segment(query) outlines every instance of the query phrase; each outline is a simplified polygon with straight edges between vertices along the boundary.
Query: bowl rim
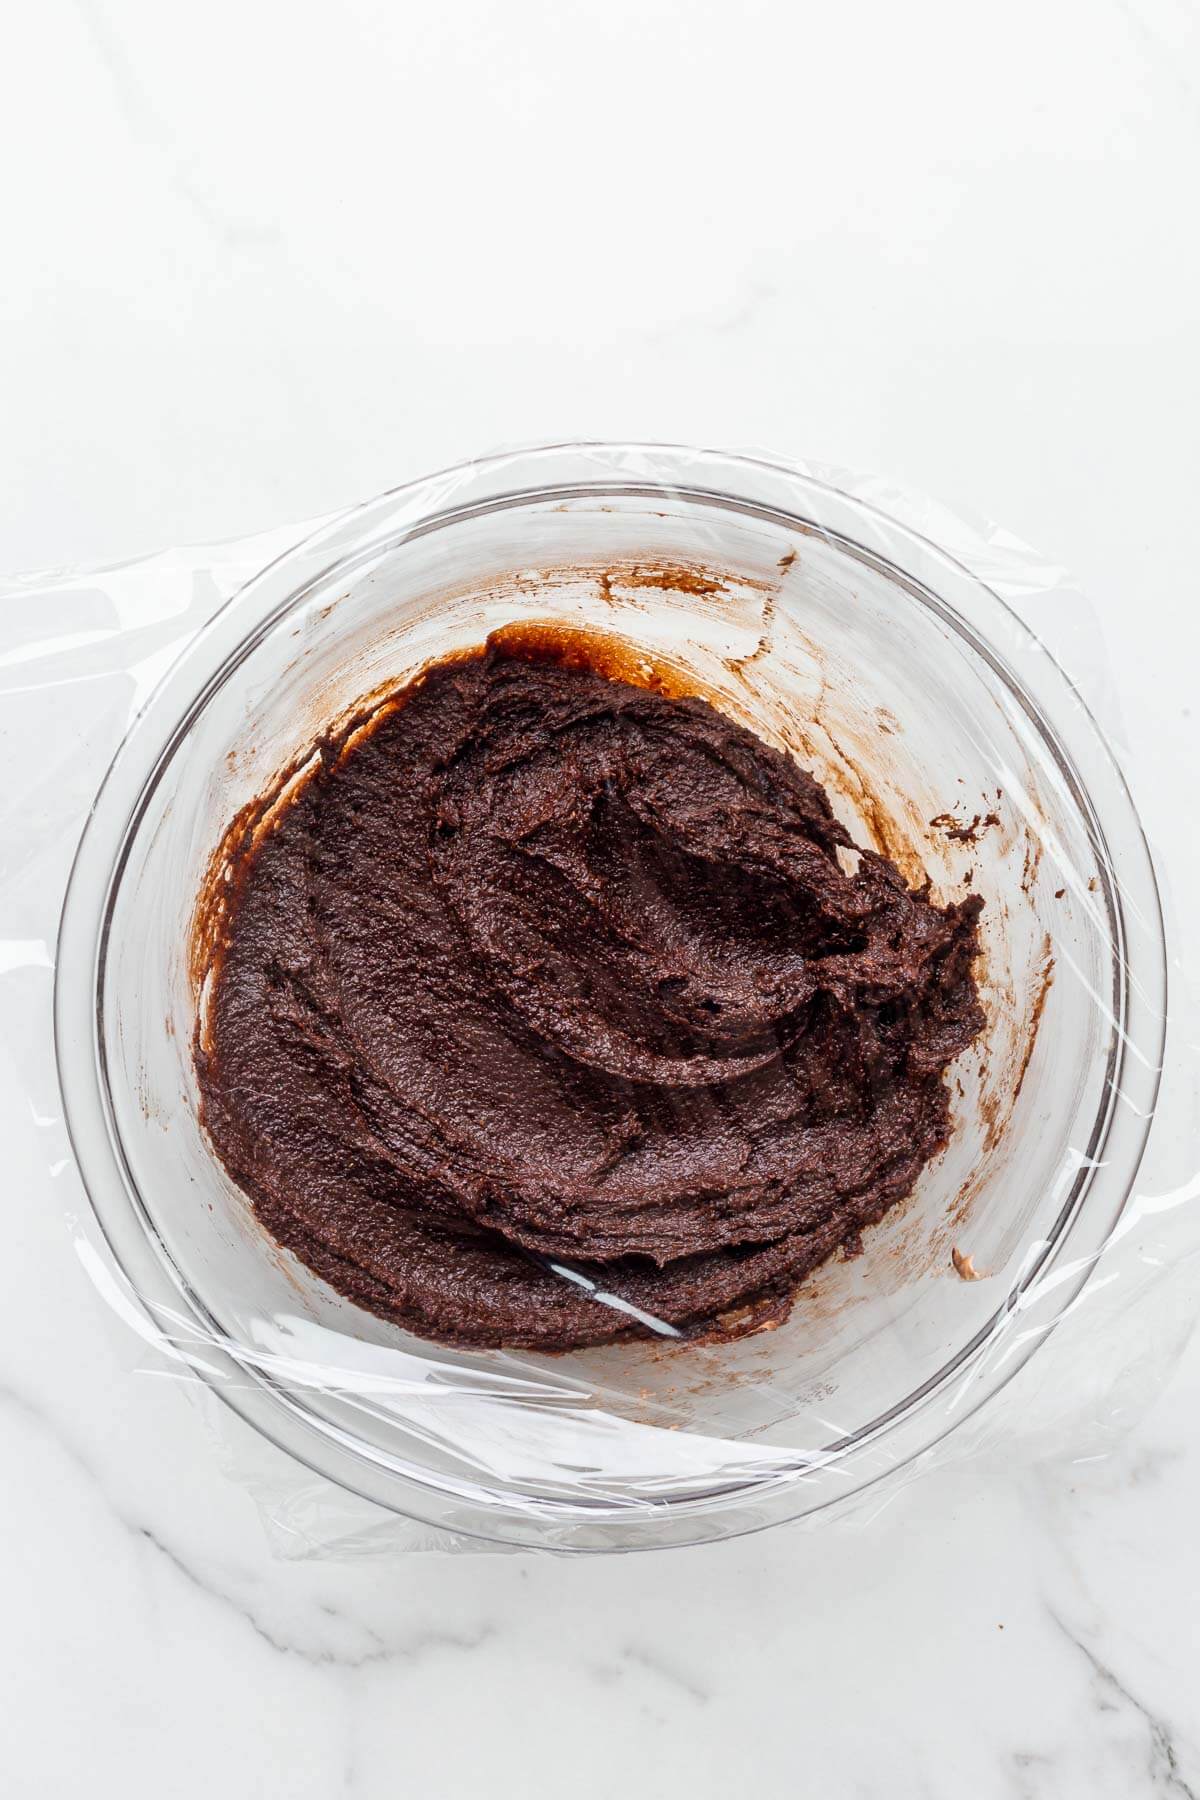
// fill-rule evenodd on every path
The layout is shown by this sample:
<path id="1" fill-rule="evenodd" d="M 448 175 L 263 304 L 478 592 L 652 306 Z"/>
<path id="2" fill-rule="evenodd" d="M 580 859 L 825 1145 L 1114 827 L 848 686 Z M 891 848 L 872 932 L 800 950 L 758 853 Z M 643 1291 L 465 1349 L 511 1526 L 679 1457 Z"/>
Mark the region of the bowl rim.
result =
<path id="1" fill-rule="evenodd" d="M 562 1542 L 560 1548 L 636 1548 L 731 1535 L 829 1505 L 923 1454 L 1009 1382 L 1080 1293 L 1133 1188 L 1152 1121 L 1166 1029 L 1166 946 L 1153 863 L 1131 795 L 1102 732 L 1065 671 L 989 583 L 937 543 L 869 501 L 793 463 L 682 446 L 590 443 L 549 444 L 464 463 L 387 491 L 327 521 L 270 563 L 220 606 L 167 670 L 130 723 L 97 791 L 72 863 L 59 927 L 54 994 L 55 1051 L 67 1131 L 96 1223 L 138 1306 L 154 1322 L 165 1301 L 183 1299 L 206 1335 L 193 1368 L 234 1411 L 294 1459 L 391 1510 L 469 1535 L 545 1544 L 548 1530 L 582 1537 L 599 1520 L 621 1543 Z M 262 1370 L 215 1320 L 166 1249 L 125 1157 L 109 1096 L 104 1029 L 105 960 L 113 907 L 136 832 L 159 780 L 214 691 L 316 583 L 411 539 L 489 512 L 563 499 L 663 495 L 752 514 L 792 532 L 818 535 L 878 569 L 941 617 L 998 676 L 1052 752 L 1097 854 L 1113 950 L 1113 1033 L 1103 1097 L 1086 1151 L 1053 1227 L 985 1325 L 919 1388 L 826 1449 L 843 1468 L 852 1452 L 862 1465 L 830 1491 L 813 1493 L 814 1459 L 718 1488 L 644 1503 L 640 1511 L 584 1498 L 532 1500 L 522 1492 L 455 1486 L 417 1465 L 402 1467 L 302 1405 L 294 1391 Z M 1026 649 L 1018 672 L 965 614 L 920 578 L 928 562 L 976 601 L 972 609 L 1015 624 Z M 1047 1291 L 1039 1279 L 1058 1261 L 1097 1186 L 1114 1129 L 1123 1137 L 1120 1172 L 1082 1250 Z M 1123 842 L 1119 881 L 1105 826 L 1064 734 L 1087 748 Z M 1032 1328 L 969 1393 L 965 1375 L 980 1375 L 984 1353 L 1017 1311 Z M 929 1404 L 958 1377 L 963 1391 L 950 1416 L 932 1420 Z M 887 550 L 848 534 L 834 520 L 867 526 Z M 1048 686 L 1064 712 L 1054 720 L 1036 696 Z M 1147 949 L 1131 981 L 1131 936 Z M 572 479 L 544 479 L 555 463 L 573 465 Z M 1132 1066 L 1136 1105 L 1119 1108 Z M 808 501 L 804 511 L 774 503 L 784 497 Z"/>

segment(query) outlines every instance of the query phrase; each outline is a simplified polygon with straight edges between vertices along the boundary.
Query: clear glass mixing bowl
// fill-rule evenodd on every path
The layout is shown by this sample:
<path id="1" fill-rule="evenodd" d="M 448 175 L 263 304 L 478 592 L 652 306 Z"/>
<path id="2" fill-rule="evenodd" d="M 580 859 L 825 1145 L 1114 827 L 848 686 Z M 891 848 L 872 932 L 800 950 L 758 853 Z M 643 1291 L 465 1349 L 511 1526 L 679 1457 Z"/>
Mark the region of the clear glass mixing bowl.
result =
<path id="1" fill-rule="evenodd" d="M 570 445 L 479 461 L 379 498 L 322 529 L 247 585 L 188 647 L 131 728 L 102 785 L 79 849 L 61 923 L 55 1026 L 68 1124 L 89 1195 L 113 1254 L 159 1334 L 243 1416 L 306 1465 L 400 1513 L 492 1539 L 576 1549 L 651 1547 L 721 1537 L 830 1505 L 915 1458 L 1004 1384 L 1076 1296 L 1130 1192 L 1154 1104 L 1165 1016 L 1164 942 L 1152 868 L 1131 799 L 1094 723 L 1061 670 L 998 597 L 944 552 L 870 506 L 800 472 L 754 459 L 658 447 Z M 941 898 L 982 892 L 984 1039 L 952 1069 L 954 1136 L 908 1200 L 868 1236 L 863 1256 L 818 1270 L 782 1328 L 721 1347 L 636 1344 L 556 1356 L 445 1351 L 355 1309 L 265 1236 L 200 1129 L 191 1048 L 200 995 L 189 955 L 198 897 L 231 819 L 305 758 L 329 722 L 438 657 L 517 619 L 613 635 L 811 767 L 860 842 L 882 848 Z"/>

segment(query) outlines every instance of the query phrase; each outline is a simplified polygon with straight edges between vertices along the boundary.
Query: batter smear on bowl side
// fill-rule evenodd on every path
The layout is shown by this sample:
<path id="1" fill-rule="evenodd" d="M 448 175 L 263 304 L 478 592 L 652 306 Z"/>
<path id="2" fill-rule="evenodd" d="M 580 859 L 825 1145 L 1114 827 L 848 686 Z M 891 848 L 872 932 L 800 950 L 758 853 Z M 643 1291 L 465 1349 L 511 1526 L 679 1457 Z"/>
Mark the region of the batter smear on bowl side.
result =
<path id="1" fill-rule="evenodd" d="M 697 698 L 671 698 L 520 633 L 498 635 L 482 653 L 437 665 L 365 720 L 320 745 L 309 776 L 232 845 L 196 1060 L 206 1131 L 267 1230 L 343 1295 L 425 1337 L 452 1345 L 563 1349 L 661 1332 L 710 1341 L 764 1328 L 787 1316 L 802 1278 L 902 1199 L 949 1134 L 946 1069 L 984 1024 L 973 973 L 980 898 L 939 907 L 879 854 L 854 848 L 820 786 L 791 759 Z"/>

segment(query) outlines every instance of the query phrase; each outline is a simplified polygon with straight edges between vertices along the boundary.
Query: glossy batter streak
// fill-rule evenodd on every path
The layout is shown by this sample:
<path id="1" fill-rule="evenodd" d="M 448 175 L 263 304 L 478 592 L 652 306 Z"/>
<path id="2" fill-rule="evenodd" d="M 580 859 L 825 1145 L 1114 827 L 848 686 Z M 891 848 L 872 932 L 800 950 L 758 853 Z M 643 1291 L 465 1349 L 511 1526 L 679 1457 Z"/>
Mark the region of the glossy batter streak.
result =
<path id="1" fill-rule="evenodd" d="M 732 1337 L 779 1321 L 807 1273 L 899 1201 L 949 1134 L 945 1070 L 983 1024 L 972 970 L 979 899 L 939 908 L 878 854 L 853 850 L 821 787 L 796 764 L 698 699 L 670 699 L 597 672 L 497 651 L 435 668 L 357 738 L 322 744 L 320 766 L 271 827 L 243 843 L 197 1062 L 206 1125 L 217 1151 L 271 1233 L 346 1296 L 426 1337 L 459 1345 L 567 1348 L 669 1328 L 686 1337 Z"/>

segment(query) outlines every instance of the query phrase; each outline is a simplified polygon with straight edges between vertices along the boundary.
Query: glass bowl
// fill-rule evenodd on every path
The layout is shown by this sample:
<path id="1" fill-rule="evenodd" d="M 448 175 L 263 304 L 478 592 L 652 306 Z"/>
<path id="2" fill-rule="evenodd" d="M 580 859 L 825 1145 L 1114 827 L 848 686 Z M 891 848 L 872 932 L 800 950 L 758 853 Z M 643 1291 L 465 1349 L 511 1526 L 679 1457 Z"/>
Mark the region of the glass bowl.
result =
<path id="1" fill-rule="evenodd" d="M 490 1539 L 582 1550 L 650 1547 L 723 1537 L 836 1503 L 916 1457 L 999 1390 L 1078 1294 L 1132 1187 L 1155 1099 L 1166 1005 L 1163 935 L 1152 867 L 1133 805 L 1099 731 L 1061 669 L 993 592 L 943 551 L 865 502 L 797 470 L 759 460 L 665 447 L 572 444 L 478 461 L 384 496 L 327 525 L 250 582 L 191 643 L 135 721 L 104 780 L 79 848 L 63 913 L 56 979 L 56 1036 L 67 1121 L 90 1200 L 112 1252 L 160 1338 L 258 1429 L 309 1467 L 401 1514 Z M 639 1343 L 559 1355 L 449 1352 L 356 1309 L 269 1239 L 213 1154 L 199 1121 L 191 1045 L 204 978 L 195 958 L 198 896 L 214 875 L 229 822 L 304 760 L 327 726 L 437 658 L 518 620 L 601 634 L 790 751 L 818 776 L 859 843 L 882 849 L 941 899 L 983 894 L 981 985 L 988 1029 L 951 1071 L 953 1137 L 906 1201 L 867 1235 L 863 1255 L 818 1269 L 781 1328 L 718 1347 Z"/>

